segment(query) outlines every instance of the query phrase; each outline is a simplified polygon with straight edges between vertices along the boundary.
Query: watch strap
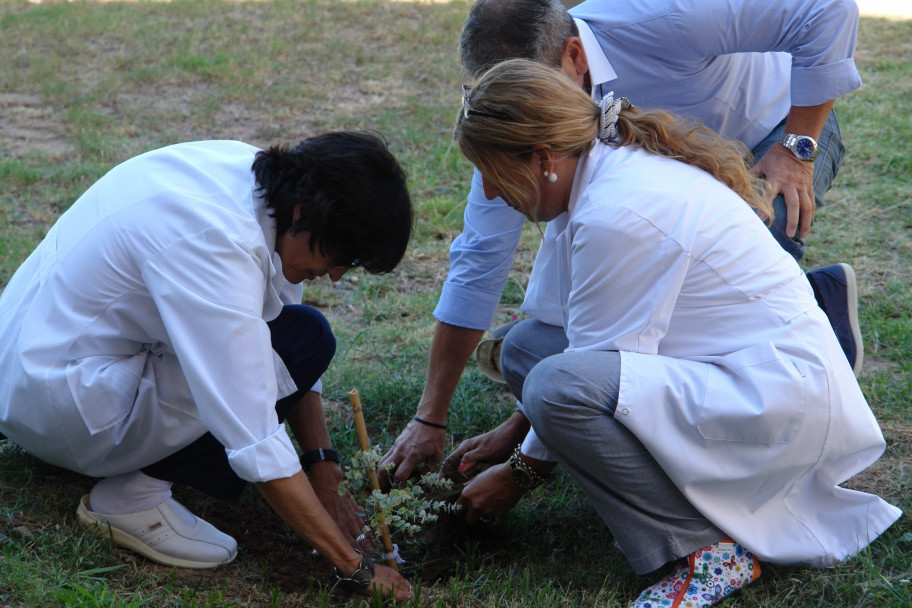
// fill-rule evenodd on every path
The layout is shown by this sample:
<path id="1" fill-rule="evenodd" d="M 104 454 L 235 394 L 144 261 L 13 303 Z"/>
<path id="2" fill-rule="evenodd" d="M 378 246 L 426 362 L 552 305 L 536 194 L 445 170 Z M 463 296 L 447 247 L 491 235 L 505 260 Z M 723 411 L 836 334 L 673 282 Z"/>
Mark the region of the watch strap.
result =
<path id="1" fill-rule="evenodd" d="M 338 580 L 349 584 L 362 591 L 370 588 L 375 572 L 375 567 L 371 558 L 364 555 L 361 551 L 355 550 L 361 557 L 358 568 L 350 575 L 346 577 L 341 576 L 337 568 L 334 567 L 334 572 Z"/>
<path id="2" fill-rule="evenodd" d="M 305 471 L 309 469 L 310 466 L 318 462 L 327 461 L 331 461 L 336 463 L 340 463 L 340 455 L 335 451 L 328 448 L 320 448 L 308 451 L 303 453 L 300 457 L 300 464 Z"/>
<path id="3" fill-rule="evenodd" d="M 819 147 L 815 139 L 810 136 L 784 132 L 777 141 L 792 152 L 797 159 L 806 162 L 811 162 L 815 160 L 819 153 Z M 809 146 L 812 148 L 810 153 L 803 153 L 798 147 Z"/>

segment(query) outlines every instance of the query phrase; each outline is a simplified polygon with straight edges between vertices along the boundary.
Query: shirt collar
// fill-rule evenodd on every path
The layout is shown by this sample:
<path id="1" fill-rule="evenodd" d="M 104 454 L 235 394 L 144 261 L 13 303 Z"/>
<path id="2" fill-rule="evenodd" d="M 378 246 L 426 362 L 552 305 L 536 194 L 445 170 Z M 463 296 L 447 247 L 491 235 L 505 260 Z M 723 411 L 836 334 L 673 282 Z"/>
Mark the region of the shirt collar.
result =
<path id="1" fill-rule="evenodd" d="M 592 85 L 593 96 L 597 95 L 598 86 L 609 81 L 616 79 L 617 75 L 588 24 L 581 19 L 573 18 L 579 30 L 579 33 L 583 48 L 585 52 L 589 68 L 590 81 Z"/>

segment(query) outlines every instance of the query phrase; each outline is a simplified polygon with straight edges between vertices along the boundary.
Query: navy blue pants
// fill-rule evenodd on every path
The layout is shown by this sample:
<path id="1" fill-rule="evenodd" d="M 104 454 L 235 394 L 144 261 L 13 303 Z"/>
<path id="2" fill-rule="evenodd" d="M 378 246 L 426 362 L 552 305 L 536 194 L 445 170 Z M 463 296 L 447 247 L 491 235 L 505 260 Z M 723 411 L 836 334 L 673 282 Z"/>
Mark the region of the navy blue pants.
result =
<path id="1" fill-rule="evenodd" d="M 284 421 L 290 410 L 315 383 L 326 370 L 335 352 L 335 338 L 325 317 L 316 309 L 302 305 L 290 305 L 284 307 L 279 316 L 269 323 L 273 348 L 283 361 L 299 390 L 277 402 L 275 408 L 280 421 Z M 229 464 L 225 448 L 211 433 L 206 433 L 192 444 L 156 463 L 142 469 L 143 473 L 156 478 L 190 486 L 214 497 L 233 500 L 239 497 L 247 482 L 237 476 Z M 252 408 L 261 404 L 250 404 Z"/>

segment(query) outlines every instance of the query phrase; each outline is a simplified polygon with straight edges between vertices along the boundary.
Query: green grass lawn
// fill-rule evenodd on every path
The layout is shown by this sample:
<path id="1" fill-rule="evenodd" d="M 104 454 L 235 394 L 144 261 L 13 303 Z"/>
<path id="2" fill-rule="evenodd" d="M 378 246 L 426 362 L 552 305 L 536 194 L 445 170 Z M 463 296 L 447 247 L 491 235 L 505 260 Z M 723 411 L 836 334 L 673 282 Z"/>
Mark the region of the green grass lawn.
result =
<path id="1" fill-rule="evenodd" d="M 305 301 L 324 310 L 339 337 L 338 356 L 325 380 L 328 414 L 337 449 L 350 454 L 358 445 L 345 398 L 352 386 L 361 391 L 373 443 L 387 447 L 412 415 L 422 388 L 437 295 L 446 273 L 448 243 L 459 233 L 471 169 L 452 145 L 450 131 L 459 103 L 460 72 L 455 57 L 456 38 L 469 5 L 467 1 L 308 0 L 128 2 L 34 2 L 0 0 L 0 289 L 56 219 L 94 180 L 120 161 L 154 147 L 196 139 L 240 139 L 259 146 L 290 142 L 329 129 L 374 129 L 384 134 L 407 169 L 418 212 L 416 236 L 401 267 L 387 277 L 351 273 L 333 287 L 327 282 L 306 288 Z M 857 272 L 866 357 L 861 383 L 889 443 L 883 459 L 848 485 L 876 492 L 908 512 L 912 505 L 912 170 L 912 21 L 863 18 L 856 58 L 866 86 L 838 101 L 837 108 L 848 149 L 844 166 L 816 220 L 804 264 L 808 269 L 836 262 L 850 262 Z M 210 572 L 179 571 L 152 565 L 85 532 L 75 521 L 75 506 L 93 480 L 44 465 L 6 443 L 0 453 L 0 608 L 27 606 L 323 606 L 371 604 L 332 587 L 333 577 L 252 493 L 237 506 L 224 505 L 189 492 L 178 497 L 199 513 L 232 528 L 243 546 L 236 564 Z M 514 511 L 480 531 L 465 531 L 451 520 L 429 527 L 415 538 L 396 538 L 407 561 L 402 571 L 423 588 L 413 605 L 482 607 L 623 606 L 656 577 L 635 577 L 591 507 L 565 474 L 525 499 Z M 766 566 L 762 581 L 725 605 L 735 607 L 912 607 L 912 525 L 906 515 L 862 555 L 829 570 Z M 513 408 L 505 389 L 487 380 L 470 364 L 457 391 L 450 418 L 451 446 L 500 422 Z M 501 322 L 517 312 L 540 235 L 529 225 L 497 317 Z M 249 525 L 237 521 L 241 511 L 259 517 Z M 269 554 L 262 547 L 284 547 Z"/>

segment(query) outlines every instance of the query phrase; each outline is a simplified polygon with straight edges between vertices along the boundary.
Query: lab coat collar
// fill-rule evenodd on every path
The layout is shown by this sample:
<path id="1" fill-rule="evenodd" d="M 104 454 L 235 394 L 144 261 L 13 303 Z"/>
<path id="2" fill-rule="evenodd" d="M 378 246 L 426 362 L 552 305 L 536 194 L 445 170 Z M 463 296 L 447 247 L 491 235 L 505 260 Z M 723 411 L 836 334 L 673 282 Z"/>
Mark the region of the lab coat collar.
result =
<path id="1" fill-rule="evenodd" d="M 283 304 L 281 294 L 287 290 L 290 285 L 284 277 L 281 259 L 275 248 L 277 236 L 276 220 L 270 215 L 266 203 L 265 198 L 258 194 L 259 189 L 253 172 L 251 172 L 251 205 L 256 220 L 262 232 L 268 251 L 272 252 L 268 273 L 268 286 L 265 295 L 263 316 L 268 321 L 274 319 L 281 311 Z"/>
<path id="2" fill-rule="evenodd" d="M 269 213 L 266 203 L 265 198 L 258 194 L 259 189 L 255 175 L 251 170 L 250 180 L 251 202 L 253 212 L 256 219 L 264 236 L 267 246 L 270 251 L 275 251 L 276 235 L 276 221 Z"/>
<path id="3" fill-rule="evenodd" d="M 596 139 L 590 145 L 589 149 L 580 157 L 574 177 L 568 206 L 567 215 L 572 216 L 579 200 L 586 192 L 589 184 L 594 177 L 595 171 L 610 148 Z"/>

